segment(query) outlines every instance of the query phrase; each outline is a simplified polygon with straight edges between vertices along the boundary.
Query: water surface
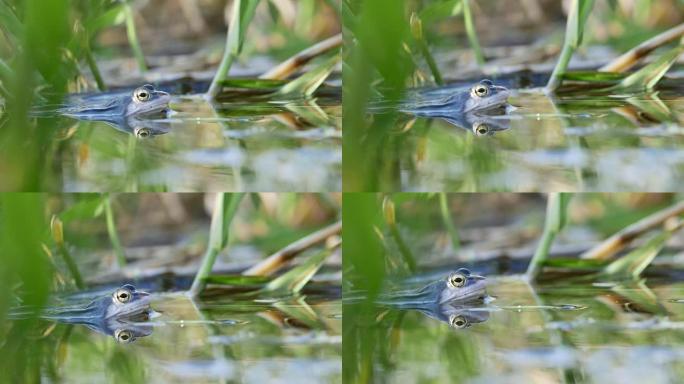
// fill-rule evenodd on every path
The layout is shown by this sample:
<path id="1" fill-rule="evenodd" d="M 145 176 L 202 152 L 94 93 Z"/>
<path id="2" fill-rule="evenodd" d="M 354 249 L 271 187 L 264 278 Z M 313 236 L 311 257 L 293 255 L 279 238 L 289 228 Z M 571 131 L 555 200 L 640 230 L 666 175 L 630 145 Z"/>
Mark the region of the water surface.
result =
<path id="1" fill-rule="evenodd" d="M 34 328 L 27 329 L 17 322 L 3 350 L 27 350 L 27 356 L 40 361 L 39 368 L 50 381 L 98 383 L 103 382 L 151 383 L 198 383 L 222 381 L 252 383 L 274 382 L 341 383 L 341 307 L 339 298 L 326 293 L 282 299 L 263 297 L 256 299 L 236 299 L 227 294 L 215 295 L 209 299 L 192 301 L 181 293 L 155 294 L 151 306 L 158 313 L 146 322 L 138 322 L 133 325 L 150 330 L 149 335 L 124 344 L 116 342 L 114 338 L 97 333 L 81 325 L 58 324 L 42 321 Z M 18 364 L 31 364 L 31 361 L 18 358 Z M 35 335 L 43 335 L 35 341 Z"/>
<path id="2" fill-rule="evenodd" d="M 369 129 L 388 132 L 376 175 L 381 190 L 429 191 L 593 191 L 662 191 L 677 190 L 684 182 L 684 90 L 673 87 L 650 93 L 620 94 L 586 94 L 574 92 L 549 98 L 538 90 L 516 87 L 516 80 L 502 79 L 494 82 L 508 87 L 514 92 L 508 101 L 518 108 L 505 117 L 498 116 L 488 125 L 456 126 L 442 119 L 416 118 L 387 108 L 371 109 L 373 123 Z M 445 94 L 478 81 L 448 85 L 435 94 Z"/>
<path id="3" fill-rule="evenodd" d="M 341 189 L 341 108 L 334 96 L 305 99 L 272 100 L 264 97 L 256 98 L 242 97 L 209 103 L 200 96 L 175 96 L 170 104 L 174 112 L 167 119 L 156 119 L 145 123 L 152 133 L 142 138 L 130 127 L 115 127 L 103 122 L 78 121 L 66 118 L 40 119 L 43 129 L 59 129 L 55 144 L 56 154 L 50 171 L 58 183 L 52 188 L 67 191 L 270 191 L 332 191 Z"/>
<path id="4" fill-rule="evenodd" d="M 628 283 L 616 285 L 556 283 L 533 287 L 516 277 L 490 278 L 489 294 L 496 297 L 495 301 L 476 309 L 481 314 L 466 326 L 458 329 L 414 311 L 389 310 L 377 307 L 360 314 L 361 307 L 345 306 L 345 336 L 357 338 L 344 348 L 355 345 L 360 364 L 345 369 L 345 374 L 371 377 L 373 382 L 457 382 L 480 383 L 541 382 L 579 382 L 666 383 L 677 382 L 684 372 L 684 307 L 681 300 L 684 296 L 684 284 L 669 282 Z"/>

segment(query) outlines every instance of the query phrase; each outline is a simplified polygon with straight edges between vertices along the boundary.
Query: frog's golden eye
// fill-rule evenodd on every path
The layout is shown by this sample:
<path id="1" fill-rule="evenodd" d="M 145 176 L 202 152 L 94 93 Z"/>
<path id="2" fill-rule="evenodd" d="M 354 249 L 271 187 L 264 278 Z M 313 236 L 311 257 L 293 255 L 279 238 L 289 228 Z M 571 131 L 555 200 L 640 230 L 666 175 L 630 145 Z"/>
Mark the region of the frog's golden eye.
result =
<path id="1" fill-rule="evenodd" d="M 115 291 L 115 292 L 113 296 L 114 300 L 120 304 L 124 304 L 130 301 L 132 297 L 132 292 L 129 290 L 125 288 L 120 288 Z"/>
<path id="2" fill-rule="evenodd" d="M 150 136 L 151 134 L 150 130 L 146 128 L 142 128 L 136 131 L 135 130 L 135 135 L 140 138 L 146 138 Z"/>
<path id="3" fill-rule="evenodd" d="M 454 328 L 461 329 L 466 327 L 469 325 L 467 320 L 464 316 L 460 315 L 451 315 L 449 318 L 449 325 Z"/>
<path id="4" fill-rule="evenodd" d="M 488 87 L 484 86 L 485 85 L 478 84 L 472 88 L 472 94 L 475 96 L 480 97 L 484 97 L 488 95 L 489 91 Z"/>
<path id="5" fill-rule="evenodd" d="M 482 124 L 477 125 L 473 131 L 478 136 L 483 136 L 488 134 L 490 130 L 488 125 L 484 123 L 480 123 Z"/>
<path id="6" fill-rule="evenodd" d="M 133 334 L 131 331 L 124 329 L 120 329 L 115 331 L 114 336 L 117 342 L 121 343 L 123 344 L 128 343 L 134 340 Z"/>
<path id="7" fill-rule="evenodd" d="M 150 99 L 151 95 L 151 94 L 150 90 L 144 87 L 142 87 L 135 90 L 134 93 L 135 100 L 139 102 L 144 102 Z"/>
<path id="8" fill-rule="evenodd" d="M 447 285 L 452 288 L 459 288 L 463 287 L 466 283 L 468 278 L 464 275 L 460 273 L 453 273 L 448 277 L 447 281 Z"/>

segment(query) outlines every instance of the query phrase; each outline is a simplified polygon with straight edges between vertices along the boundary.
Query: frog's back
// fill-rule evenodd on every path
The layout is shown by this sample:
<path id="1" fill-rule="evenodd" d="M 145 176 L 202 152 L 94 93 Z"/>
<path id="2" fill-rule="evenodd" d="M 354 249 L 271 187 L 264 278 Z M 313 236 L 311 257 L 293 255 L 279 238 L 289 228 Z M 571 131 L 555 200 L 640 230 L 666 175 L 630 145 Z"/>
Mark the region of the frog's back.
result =
<path id="1" fill-rule="evenodd" d="M 68 106 L 61 108 L 58 112 L 65 116 L 86 120 L 109 119 L 124 116 L 127 98 L 125 95 L 105 98 L 100 97 L 88 98 L 75 98 L 70 101 Z"/>

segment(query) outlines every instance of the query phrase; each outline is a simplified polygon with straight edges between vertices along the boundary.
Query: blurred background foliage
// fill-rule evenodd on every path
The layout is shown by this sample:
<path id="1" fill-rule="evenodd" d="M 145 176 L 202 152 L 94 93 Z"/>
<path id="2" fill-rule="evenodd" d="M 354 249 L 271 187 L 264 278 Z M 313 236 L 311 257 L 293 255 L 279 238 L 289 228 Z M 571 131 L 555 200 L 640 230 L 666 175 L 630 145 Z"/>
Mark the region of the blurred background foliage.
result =
<path id="1" fill-rule="evenodd" d="M 528 259 L 533 255 L 544 228 L 546 195 L 527 193 L 448 194 L 428 193 L 398 193 L 389 195 L 373 194 L 353 194 L 346 197 L 344 210 L 353 209 L 345 217 L 345 222 L 359 219 L 364 229 L 355 229 L 345 224 L 345 231 L 365 231 L 356 242 L 358 249 L 372 249 L 380 261 L 373 260 L 364 252 L 355 253 L 345 247 L 345 280 L 356 288 L 362 288 L 367 285 L 381 285 L 385 275 L 406 275 L 412 273 L 406 259 L 406 251 L 419 270 L 443 267 L 452 268 L 465 263 L 504 256 Z M 567 209 L 568 222 L 554 242 L 554 247 L 575 256 L 631 224 L 678 201 L 677 194 L 601 193 L 574 193 Z M 678 247 L 684 239 L 675 235 L 668 244 Z M 356 206 L 362 198 L 367 209 L 362 212 Z M 442 209 L 441 197 L 446 201 L 446 211 Z M 453 230 L 449 228 L 446 222 L 453 224 Z M 370 265 L 375 265 L 374 270 L 369 271 Z"/>

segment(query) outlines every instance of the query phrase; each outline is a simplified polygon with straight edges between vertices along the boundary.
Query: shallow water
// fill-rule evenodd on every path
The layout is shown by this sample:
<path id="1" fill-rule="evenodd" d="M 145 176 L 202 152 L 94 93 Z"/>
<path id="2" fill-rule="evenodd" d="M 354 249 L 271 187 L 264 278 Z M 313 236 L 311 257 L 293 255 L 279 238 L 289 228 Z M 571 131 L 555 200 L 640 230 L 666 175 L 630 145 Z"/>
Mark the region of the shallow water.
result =
<path id="1" fill-rule="evenodd" d="M 217 191 L 320 191 L 341 190 L 341 107 L 334 98 L 272 101 L 244 98 L 236 100 L 208 103 L 200 97 L 174 96 L 170 105 L 174 112 L 168 118 L 149 121 L 143 128 L 151 129 L 152 134 L 144 138 L 134 135 L 131 128 L 118 129 L 103 122 L 79 121 L 63 118 L 40 122 L 45 129 L 59 129 L 55 145 L 61 148 L 50 170 L 61 185 L 53 187 L 67 191 Z"/>
<path id="2" fill-rule="evenodd" d="M 671 90 L 650 94 L 625 95 L 561 96 L 552 100 L 538 91 L 514 90 L 509 102 L 518 108 L 504 117 L 498 115 L 493 122 L 497 125 L 507 125 L 508 129 L 501 130 L 489 123 L 487 134 L 474 135 L 474 130 L 484 126 L 457 127 L 441 119 L 412 118 L 402 113 L 384 111 L 386 118 L 376 118 L 380 122 L 394 121 L 379 168 L 385 172 L 377 175 L 384 189 L 399 189 L 409 191 L 576 191 L 652 191 L 675 190 L 684 183 L 684 91 Z"/>
<path id="3" fill-rule="evenodd" d="M 341 382 L 341 306 L 338 298 L 323 297 L 319 295 L 288 299 L 283 301 L 266 298 L 255 300 L 235 300 L 225 295 L 195 302 L 180 294 L 155 294 L 151 306 L 157 313 L 148 321 L 133 324 L 151 330 L 150 334 L 125 344 L 117 343 L 113 337 L 100 334 L 80 325 L 53 324 L 41 321 L 40 326 L 8 339 L 8 343 L 17 342 L 17 346 L 5 345 L 4 349 L 33 349 L 27 356 L 39 356 L 41 373 L 52 381 L 100 383 L 105 382 L 186 383 L 222 381 L 252 383 L 272 382 L 335 383 Z M 34 344 L 28 344 L 26 340 L 34 340 L 35 334 L 42 334 Z M 23 329 L 17 324 L 14 329 L 18 332 Z M 59 353 L 51 352 L 55 347 Z M 30 364 L 28 360 L 19 364 Z"/>
<path id="4" fill-rule="evenodd" d="M 362 362 L 353 366 L 354 375 L 373 377 L 373 382 L 458 382 L 481 383 L 536 382 L 581 382 L 664 383 L 677 382 L 684 372 L 684 338 L 679 336 L 684 324 L 684 307 L 681 303 L 684 293 L 684 284 L 662 282 L 640 285 L 636 283 L 613 286 L 599 286 L 557 283 L 532 288 L 518 277 L 490 278 L 489 294 L 496 297 L 494 301 L 475 310 L 479 312 L 466 327 L 458 329 L 414 311 L 389 310 L 378 308 L 358 315 L 359 307 L 345 306 L 345 350 L 355 344 Z M 345 364 L 345 374 L 352 377 Z"/>

